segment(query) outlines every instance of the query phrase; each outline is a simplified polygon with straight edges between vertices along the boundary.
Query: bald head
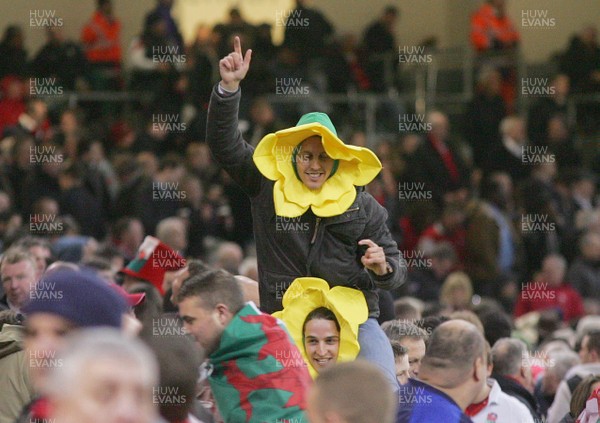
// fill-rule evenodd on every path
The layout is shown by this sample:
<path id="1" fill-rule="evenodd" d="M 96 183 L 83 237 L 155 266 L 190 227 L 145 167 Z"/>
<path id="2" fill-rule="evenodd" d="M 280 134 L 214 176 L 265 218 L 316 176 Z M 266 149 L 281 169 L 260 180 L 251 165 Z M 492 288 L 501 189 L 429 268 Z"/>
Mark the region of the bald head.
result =
<path id="1" fill-rule="evenodd" d="M 471 369 L 478 358 L 483 358 L 485 353 L 485 341 L 483 336 L 476 326 L 469 322 L 462 320 L 450 320 L 437 327 L 431 335 L 428 347 L 422 362 L 420 372 L 420 377 L 425 380 L 432 377 L 445 388 L 455 388 L 469 378 Z"/>
<path id="2" fill-rule="evenodd" d="M 397 400 L 389 383 L 379 369 L 369 362 L 358 360 L 353 362 L 340 363 L 321 372 L 310 391 L 308 401 L 308 413 L 310 422 L 319 422 L 334 421 L 344 423 L 393 423 Z"/>

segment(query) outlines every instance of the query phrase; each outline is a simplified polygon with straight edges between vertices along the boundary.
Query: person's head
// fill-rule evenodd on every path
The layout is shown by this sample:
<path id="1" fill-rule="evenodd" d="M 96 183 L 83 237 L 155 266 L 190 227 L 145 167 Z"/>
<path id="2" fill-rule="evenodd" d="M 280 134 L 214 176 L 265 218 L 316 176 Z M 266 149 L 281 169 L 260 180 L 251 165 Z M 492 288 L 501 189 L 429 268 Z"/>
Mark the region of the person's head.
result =
<path id="1" fill-rule="evenodd" d="M 103 328 L 85 331 L 72 338 L 60 357 L 62 365 L 54 368 L 50 375 L 46 391 L 51 407 L 51 420 L 66 423 L 84 422 L 91 423 L 151 423 L 157 420 L 157 413 L 153 398 L 153 389 L 158 383 L 158 366 L 152 353 L 141 341 L 124 336 L 114 329 Z"/>
<path id="2" fill-rule="evenodd" d="M 29 116 L 34 119 L 38 126 L 42 124 L 46 120 L 48 112 L 48 107 L 46 103 L 43 99 L 39 98 L 30 98 L 27 103 L 26 107 L 26 111 Z"/>
<path id="3" fill-rule="evenodd" d="M 409 370 L 410 377 L 414 378 L 418 378 L 422 360 L 426 353 L 426 347 L 427 333 L 422 329 L 416 325 L 410 322 L 397 320 L 392 320 L 382 324 L 382 328 L 387 337 L 392 341 L 398 341 L 402 346 L 408 350 Z"/>
<path id="4" fill-rule="evenodd" d="M 239 267 L 243 259 L 243 250 L 237 243 L 231 242 L 224 242 L 219 245 L 213 257 L 212 263 L 215 268 L 221 268 L 235 275 L 239 273 Z"/>
<path id="5" fill-rule="evenodd" d="M 473 312 L 469 310 L 459 310 L 453 312 L 449 315 L 450 319 L 454 319 L 463 320 L 471 323 L 475 326 L 480 330 L 481 334 L 484 335 L 484 328 L 482 323 L 478 316 Z"/>
<path id="6" fill-rule="evenodd" d="M 583 41 L 583 43 L 589 46 L 597 46 L 597 27 L 593 24 L 588 24 L 581 30 L 579 38 Z"/>
<path id="7" fill-rule="evenodd" d="M 177 217 L 168 217 L 159 222 L 156 228 L 156 237 L 165 244 L 176 251 L 185 251 L 188 243 L 187 236 L 187 229 L 185 221 L 181 218 Z"/>
<path id="8" fill-rule="evenodd" d="M 570 412 L 571 416 L 577 418 L 582 412 L 586 407 L 586 403 L 593 391 L 600 387 L 600 375 L 591 375 L 584 378 L 577 386 L 574 390 L 571 398 L 570 405 Z"/>
<path id="9" fill-rule="evenodd" d="M 198 369 L 204 360 L 203 352 L 198 349 L 191 339 L 185 336 L 172 334 L 163 336 L 148 336 L 143 338 L 150 347 L 158 360 L 160 375 L 160 380 L 158 385 L 154 387 L 154 402 L 158 403 L 161 416 L 168 422 L 184 422 L 195 404 Z"/>
<path id="10" fill-rule="evenodd" d="M 404 347 L 399 341 L 390 341 L 392 349 L 394 355 L 396 376 L 398 383 L 402 384 L 406 384 L 410 376 L 409 369 L 410 365 L 408 355 L 408 348 Z"/>
<path id="11" fill-rule="evenodd" d="M 97 7 L 98 11 L 107 16 L 112 16 L 113 11 L 112 0 L 97 0 Z"/>
<path id="12" fill-rule="evenodd" d="M 488 0 L 489 3 L 502 15 L 504 14 L 505 4 L 506 4 L 506 0 Z"/>
<path id="13" fill-rule="evenodd" d="M 191 277 L 183 284 L 176 299 L 179 305 L 179 313 L 184 323 L 184 328 L 190 333 L 209 355 L 218 349 L 222 334 L 229 323 L 244 305 L 243 294 L 234 276 L 222 270 L 215 270 Z"/>
<path id="14" fill-rule="evenodd" d="M 450 307 L 454 310 L 460 310 L 469 308 L 471 303 L 471 299 L 473 295 L 473 289 L 471 281 L 468 275 L 463 272 L 452 272 L 445 280 L 440 290 L 440 303 L 446 306 Z"/>
<path id="15" fill-rule="evenodd" d="M 189 167 L 194 170 L 200 170 L 207 169 L 211 165 L 212 161 L 209 148 L 206 143 L 195 142 L 191 142 L 186 149 L 186 161 Z"/>
<path id="16" fill-rule="evenodd" d="M 430 255 L 431 259 L 431 268 L 436 276 L 440 278 L 447 276 L 456 265 L 457 261 L 457 256 L 454 247 L 448 242 L 441 242 L 433 245 Z"/>
<path id="17" fill-rule="evenodd" d="M 494 373 L 503 376 L 507 376 L 516 380 L 527 389 L 533 391 L 533 382 L 528 350 L 524 342 L 518 339 L 512 338 L 501 338 L 492 346 L 492 353 Z"/>
<path id="18" fill-rule="evenodd" d="M 303 141 L 298 145 L 296 154 L 293 160 L 295 161 L 297 174 L 300 179 L 310 190 L 319 190 L 331 175 L 334 167 L 334 161 L 325 151 L 320 136 L 316 135 L 308 138 Z"/>
<path id="19" fill-rule="evenodd" d="M 552 365 L 546 366 L 544 375 L 541 381 L 541 390 L 546 395 L 554 396 L 558 388 L 558 386 L 565 376 L 568 371 L 574 366 L 580 363 L 580 359 L 576 353 L 568 349 L 550 351 L 548 354 L 549 361 Z"/>
<path id="20" fill-rule="evenodd" d="M 501 86 L 502 82 L 502 77 L 500 73 L 496 68 L 489 66 L 484 66 L 480 71 L 478 75 L 478 81 L 479 89 L 486 95 L 490 97 L 500 95 Z"/>
<path id="21" fill-rule="evenodd" d="M 596 330 L 589 332 L 583 336 L 580 347 L 579 352 L 579 356 L 583 364 L 590 363 L 595 363 L 600 362 L 600 331 Z"/>
<path id="22" fill-rule="evenodd" d="M 116 221 L 114 226 L 112 235 L 116 244 L 131 252 L 135 252 L 142 242 L 145 234 L 143 225 L 139 219 L 131 217 L 123 217 Z"/>
<path id="23" fill-rule="evenodd" d="M 50 243 L 44 238 L 28 236 L 17 241 L 15 245 L 29 252 L 35 260 L 36 266 L 36 279 L 39 280 L 46 269 L 52 256 L 52 253 Z"/>
<path id="24" fill-rule="evenodd" d="M 550 254 L 543 259 L 541 272 L 542 274 L 542 280 L 547 283 L 551 287 L 558 287 L 563 283 L 565 275 L 567 268 L 567 263 L 564 257 L 560 255 L 556 254 Z"/>
<path id="25" fill-rule="evenodd" d="M 172 291 L 171 300 L 173 304 L 177 304 L 177 298 L 182 285 L 186 280 L 192 276 L 198 275 L 208 271 L 213 270 L 203 262 L 200 260 L 195 259 L 191 259 L 186 261 L 186 266 L 172 273 L 171 286 Z"/>
<path id="26" fill-rule="evenodd" d="M 270 103 L 266 98 L 262 97 L 258 97 L 253 102 L 250 110 L 250 114 L 252 121 L 259 125 L 264 126 L 272 123 L 275 119 L 275 113 Z"/>
<path id="27" fill-rule="evenodd" d="M 552 85 L 555 89 L 555 95 L 559 97 L 565 97 L 569 94 L 570 88 L 570 81 L 569 77 L 565 74 L 558 74 L 553 78 Z"/>
<path id="28" fill-rule="evenodd" d="M 395 318 L 398 320 L 416 320 L 421 319 L 422 315 L 421 314 L 423 307 L 422 301 L 412 297 L 403 297 L 394 301 L 394 308 Z"/>
<path id="29" fill-rule="evenodd" d="M 399 16 L 399 11 L 397 7 L 392 5 L 388 5 L 390 6 L 385 7 L 384 12 L 383 10 L 381 21 L 389 30 L 393 30 L 393 27 L 397 20 Z"/>
<path id="30" fill-rule="evenodd" d="M 35 288 L 37 281 L 37 265 L 34 257 L 30 252 L 18 247 L 12 247 L 3 254 L 0 264 L 0 272 L 3 289 L 6 294 L 9 305 L 17 309 L 23 307 L 30 298 L 30 294 Z"/>
<path id="31" fill-rule="evenodd" d="M 441 141 L 446 141 L 449 135 L 450 127 L 448 117 L 443 113 L 439 111 L 432 111 L 427 114 L 426 119 L 431 127 L 431 134 L 436 138 Z"/>
<path id="32" fill-rule="evenodd" d="M 509 316 L 501 309 L 491 309 L 489 310 L 485 310 L 478 312 L 478 316 L 483 326 L 486 340 L 490 345 L 494 345 L 498 339 L 511 336 L 512 328 L 512 322 Z"/>
<path id="33" fill-rule="evenodd" d="M 500 124 L 500 132 L 502 136 L 506 138 L 510 138 L 522 145 L 526 144 L 526 125 L 524 120 L 522 117 L 513 115 L 514 116 L 508 116 L 503 119 Z"/>
<path id="34" fill-rule="evenodd" d="M 91 270 L 96 273 L 99 277 L 105 281 L 105 282 L 115 284 L 116 282 L 115 278 L 116 274 L 109 260 L 101 257 L 96 256 L 92 256 L 81 263 L 84 267 Z"/>
<path id="35" fill-rule="evenodd" d="M 11 47 L 19 49 L 23 47 L 24 39 L 23 31 L 21 27 L 17 25 L 8 25 L 5 30 L 2 39 L 2 44 L 6 44 Z"/>
<path id="36" fill-rule="evenodd" d="M 320 373 L 309 392 L 307 412 L 309 420 L 312 423 L 393 423 L 397 402 L 388 382 L 377 367 L 364 360 L 352 361 L 354 362 L 341 363 Z"/>
<path id="37" fill-rule="evenodd" d="M 449 394 L 463 409 L 471 403 L 481 391 L 486 383 L 487 373 L 487 367 L 485 349 L 485 340 L 479 330 L 471 323 L 461 320 L 450 320 L 440 325 L 433 331 L 428 344 L 427 350 L 422 362 L 419 376 L 421 380 Z"/>
<path id="38" fill-rule="evenodd" d="M 580 248 L 581 254 L 583 258 L 592 262 L 600 262 L 600 234 L 593 232 L 586 232 L 582 237 L 580 241 Z"/>
<path id="39" fill-rule="evenodd" d="M 182 180 L 186 173 L 186 169 L 184 165 L 183 160 L 179 155 L 175 154 L 168 154 L 160 160 L 159 169 L 158 168 L 159 173 L 157 177 L 164 182 L 178 182 Z"/>
<path id="40" fill-rule="evenodd" d="M 125 299 L 105 282 L 93 273 L 67 268 L 49 268 L 32 293 L 30 301 L 23 307 L 23 312 L 27 317 L 25 323 L 26 331 L 25 348 L 29 356 L 35 360 L 30 360 L 30 375 L 35 389 L 40 390 L 45 386 L 49 368 L 44 365 L 46 360 L 54 358 L 55 354 L 63 347 L 66 335 L 78 328 L 105 326 L 121 329 L 123 325 L 123 316 L 130 311 Z"/>
<path id="41" fill-rule="evenodd" d="M 302 330 L 304 342 L 304 348 L 310 364 L 318 373 L 333 365 L 337 362 L 340 344 L 340 325 L 334 313 L 329 309 L 325 307 L 318 307 L 310 312 L 305 319 Z"/>

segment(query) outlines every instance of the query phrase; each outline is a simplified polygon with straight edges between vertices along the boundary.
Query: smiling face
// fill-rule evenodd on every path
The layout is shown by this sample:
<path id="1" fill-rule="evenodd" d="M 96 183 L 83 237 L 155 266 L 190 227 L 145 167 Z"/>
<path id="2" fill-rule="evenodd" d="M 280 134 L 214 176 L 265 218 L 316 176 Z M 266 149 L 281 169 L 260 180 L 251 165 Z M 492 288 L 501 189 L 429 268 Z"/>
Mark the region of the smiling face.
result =
<path id="1" fill-rule="evenodd" d="M 305 326 L 304 337 L 304 345 L 307 356 L 312 367 L 318 372 L 336 363 L 338 357 L 340 340 L 338 331 L 334 321 L 323 319 L 314 319 L 307 322 Z"/>
<path id="2" fill-rule="evenodd" d="M 295 158 L 298 175 L 301 180 L 309 189 L 314 190 L 320 189 L 331 174 L 334 164 L 334 160 L 328 156 L 323 147 L 320 136 L 312 136 L 303 141 L 299 151 Z"/>

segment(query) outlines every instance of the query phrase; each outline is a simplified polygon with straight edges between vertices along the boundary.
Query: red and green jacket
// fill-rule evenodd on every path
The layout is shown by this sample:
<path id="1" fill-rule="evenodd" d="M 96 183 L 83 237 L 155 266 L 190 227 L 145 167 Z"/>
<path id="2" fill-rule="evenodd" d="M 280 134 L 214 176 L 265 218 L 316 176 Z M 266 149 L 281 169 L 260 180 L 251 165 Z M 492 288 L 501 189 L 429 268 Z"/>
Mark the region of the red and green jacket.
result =
<path id="1" fill-rule="evenodd" d="M 302 356 L 281 321 L 268 314 L 261 313 L 253 303 L 249 303 L 236 314 L 223 333 L 218 350 L 209 356 L 213 369 L 209 381 L 220 413 L 226 423 L 307 423 L 305 414 L 307 389 L 312 381 Z"/>

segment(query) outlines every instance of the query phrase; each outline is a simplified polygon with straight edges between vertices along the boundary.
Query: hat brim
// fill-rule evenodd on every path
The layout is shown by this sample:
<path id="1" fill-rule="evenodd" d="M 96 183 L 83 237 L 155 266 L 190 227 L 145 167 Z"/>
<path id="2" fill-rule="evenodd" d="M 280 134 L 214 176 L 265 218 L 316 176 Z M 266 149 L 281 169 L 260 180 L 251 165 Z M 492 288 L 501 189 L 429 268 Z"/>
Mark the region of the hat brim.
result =
<path id="1" fill-rule="evenodd" d="M 324 217 L 334 216 L 343 213 L 353 202 L 356 197 L 354 186 L 364 186 L 373 180 L 383 167 L 376 155 L 369 149 L 345 144 L 323 124 L 311 123 L 290 128 L 266 135 L 256 147 L 253 159 L 260 172 L 267 178 L 276 182 L 274 188 L 274 197 L 276 212 L 280 216 L 293 217 L 301 216 L 310 206 L 317 216 Z M 292 162 L 295 148 L 303 141 L 312 136 L 320 136 L 323 147 L 330 158 L 339 161 L 337 171 L 317 190 L 310 190 L 296 175 Z"/>
<path id="2" fill-rule="evenodd" d="M 302 331 L 307 315 L 313 310 L 319 307 L 326 307 L 334 313 L 340 325 L 340 341 L 337 362 L 353 361 L 357 356 L 360 350 L 360 346 L 358 342 L 358 327 L 368 319 L 368 308 L 364 295 L 361 291 L 347 287 L 337 286 L 330 289 L 328 284 L 324 279 L 309 277 L 295 279 L 285 293 L 282 300 L 283 310 L 272 314 L 283 321 L 306 362 L 309 363 L 304 346 L 304 337 Z M 317 374 L 315 369 L 309 364 L 309 371 L 314 378 Z"/>

